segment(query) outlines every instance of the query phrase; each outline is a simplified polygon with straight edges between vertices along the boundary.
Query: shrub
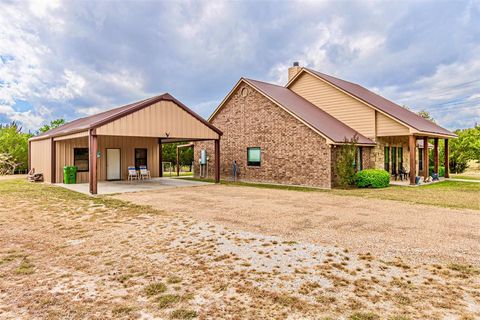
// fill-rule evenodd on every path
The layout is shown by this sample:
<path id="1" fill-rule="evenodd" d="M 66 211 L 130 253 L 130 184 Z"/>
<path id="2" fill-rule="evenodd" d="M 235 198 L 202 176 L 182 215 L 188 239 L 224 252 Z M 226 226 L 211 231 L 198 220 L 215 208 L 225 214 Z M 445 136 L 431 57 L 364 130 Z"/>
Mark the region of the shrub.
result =
<path id="1" fill-rule="evenodd" d="M 370 187 L 375 188 L 379 188 L 388 187 L 390 183 L 390 175 L 387 171 L 380 169 L 368 169 L 357 172 L 355 176 L 355 182 L 357 187 L 364 188 Z"/>
<path id="2" fill-rule="evenodd" d="M 336 170 L 338 174 L 339 180 L 339 185 L 342 187 L 348 187 L 354 185 L 355 169 L 353 165 L 355 161 L 356 150 L 357 150 L 356 144 L 358 140 L 357 134 L 351 140 L 347 140 L 345 137 L 344 145 L 340 146 L 340 147 L 336 161 Z"/>
<path id="3" fill-rule="evenodd" d="M 438 169 L 439 173 L 438 171 L 439 174 L 439 177 L 444 177 L 445 173 L 445 167 L 443 166 L 439 166 L 439 171 Z M 434 172 L 434 166 L 430 166 L 429 169 L 429 175 L 431 176 Z"/>

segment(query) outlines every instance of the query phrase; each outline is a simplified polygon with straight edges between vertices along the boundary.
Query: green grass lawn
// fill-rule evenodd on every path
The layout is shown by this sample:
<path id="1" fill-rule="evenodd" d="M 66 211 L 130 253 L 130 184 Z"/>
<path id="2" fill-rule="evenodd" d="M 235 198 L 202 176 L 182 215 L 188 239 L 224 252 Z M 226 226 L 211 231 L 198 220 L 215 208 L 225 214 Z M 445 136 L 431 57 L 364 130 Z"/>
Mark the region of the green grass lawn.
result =
<path id="1" fill-rule="evenodd" d="M 329 192 L 333 194 L 347 196 L 355 196 L 369 198 L 403 201 L 420 204 L 433 205 L 443 207 L 472 209 L 476 210 L 480 210 L 480 183 L 474 182 L 446 181 L 415 187 L 391 186 L 387 188 L 377 189 L 335 189 L 329 190 L 307 187 L 270 184 L 262 184 L 243 182 L 231 182 L 222 180 L 221 183 L 227 185 L 244 186 L 262 188 L 289 190 L 307 192 Z M 184 178 L 202 181 L 214 182 L 210 179 Z"/>
<path id="2" fill-rule="evenodd" d="M 469 180 L 480 180 L 480 176 L 479 175 L 475 176 L 476 175 L 460 174 L 450 174 L 450 178 L 462 179 Z"/>

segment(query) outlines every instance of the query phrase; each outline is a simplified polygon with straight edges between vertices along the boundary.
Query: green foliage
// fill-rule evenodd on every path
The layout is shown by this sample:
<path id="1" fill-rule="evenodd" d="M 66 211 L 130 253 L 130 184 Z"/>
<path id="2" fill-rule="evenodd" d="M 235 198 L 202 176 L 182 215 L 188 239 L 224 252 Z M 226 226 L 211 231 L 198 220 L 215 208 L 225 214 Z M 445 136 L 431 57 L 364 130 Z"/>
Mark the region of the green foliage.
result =
<path id="1" fill-rule="evenodd" d="M 370 187 L 375 188 L 381 188 L 388 187 L 390 183 L 390 175 L 387 171 L 380 169 L 368 169 L 357 172 L 355 175 L 355 182 L 358 188 L 366 188 Z"/>
<path id="2" fill-rule="evenodd" d="M 164 162 L 172 162 L 172 164 L 176 164 L 176 150 L 177 146 L 182 144 L 184 143 L 170 143 L 166 144 L 162 144 L 162 157 Z M 179 156 L 179 160 L 181 165 L 191 165 L 194 159 L 193 151 L 193 147 L 188 147 L 190 148 L 182 148 L 178 151 L 180 152 Z"/>
<path id="3" fill-rule="evenodd" d="M 39 132 L 42 133 L 46 132 L 50 130 L 58 127 L 66 123 L 64 119 L 57 119 L 52 121 L 51 120 L 50 124 L 46 124 L 39 129 Z"/>
<path id="4" fill-rule="evenodd" d="M 475 126 L 477 127 L 465 129 L 455 131 L 458 137 L 457 139 L 449 139 L 449 165 L 451 173 L 463 173 L 468 167 L 468 161 L 473 160 L 480 161 L 480 125 Z M 442 140 L 440 155 L 442 160 L 444 157 L 444 144 Z"/>
<path id="5" fill-rule="evenodd" d="M 346 138 L 345 140 L 345 144 L 340 147 L 336 163 L 336 170 L 339 177 L 339 183 L 341 187 L 346 187 L 354 185 L 355 170 L 354 166 L 356 153 L 356 144 L 358 140 L 358 136 L 354 136 L 349 142 Z"/>
<path id="6" fill-rule="evenodd" d="M 3 173 L 13 174 L 17 170 L 26 170 L 28 165 L 28 140 L 32 135 L 28 133 L 23 133 L 15 122 L 5 126 L 0 126 L 0 153 L 2 156 L 3 161 L 1 161 L 0 165 L 6 172 Z"/>
<path id="7" fill-rule="evenodd" d="M 439 166 L 438 171 L 439 171 L 438 174 L 439 172 L 439 177 L 444 177 L 445 173 L 445 167 L 443 166 Z M 434 167 L 432 164 L 429 168 L 429 175 L 431 176 L 434 172 Z"/>
<path id="8" fill-rule="evenodd" d="M 435 123 L 435 121 L 433 117 L 431 116 L 429 112 L 425 110 L 420 110 L 422 111 L 417 112 L 418 115 L 425 119 Z"/>

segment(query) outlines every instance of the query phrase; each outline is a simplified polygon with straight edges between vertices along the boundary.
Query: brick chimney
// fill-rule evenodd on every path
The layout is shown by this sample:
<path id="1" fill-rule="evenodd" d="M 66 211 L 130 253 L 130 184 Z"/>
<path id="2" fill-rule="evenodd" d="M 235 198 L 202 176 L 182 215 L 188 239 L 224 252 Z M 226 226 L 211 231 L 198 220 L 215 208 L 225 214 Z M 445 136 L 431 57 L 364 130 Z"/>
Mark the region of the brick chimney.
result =
<path id="1" fill-rule="evenodd" d="M 299 66 L 299 62 L 293 62 L 293 66 L 288 69 L 288 81 L 290 81 L 299 71 L 300 73 L 301 67 Z"/>

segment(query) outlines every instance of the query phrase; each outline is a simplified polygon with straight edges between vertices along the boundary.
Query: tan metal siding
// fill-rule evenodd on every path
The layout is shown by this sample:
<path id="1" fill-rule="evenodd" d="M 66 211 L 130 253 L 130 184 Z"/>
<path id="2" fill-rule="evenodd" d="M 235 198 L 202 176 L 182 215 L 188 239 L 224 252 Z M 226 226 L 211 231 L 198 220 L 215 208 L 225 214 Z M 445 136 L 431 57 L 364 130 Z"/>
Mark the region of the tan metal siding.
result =
<path id="1" fill-rule="evenodd" d="M 214 139 L 218 139 L 220 135 L 171 101 L 161 101 L 157 103 L 104 125 L 96 129 L 97 135 L 125 136 L 148 137 L 166 137 L 167 132 L 170 138 Z"/>
<path id="2" fill-rule="evenodd" d="M 98 170 L 97 171 L 99 181 L 106 181 L 106 148 L 119 148 L 121 156 L 121 179 L 124 180 L 128 178 L 128 166 L 134 166 L 135 162 L 134 153 L 135 148 L 147 148 L 147 166 L 151 173 L 152 177 L 159 177 L 159 151 L 158 138 L 121 137 L 117 136 L 98 136 L 98 149 L 101 153 L 101 157 L 97 161 Z"/>
<path id="3" fill-rule="evenodd" d="M 377 136 L 401 136 L 410 134 L 409 128 L 405 126 L 378 112 L 376 112 L 377 128 Z"/>
<path id="4" fill-rule="evenodd" d="M 327 83 L 305 72 L 288 88 L 296 93 L 352 128 L 365 136 L 370 138 L 375 137 L 375 110 L 370 107 L 351 97 Z"/>
<path id="5" fill-rule="evenodd" d="M 98 181 L 106 181 L 106 148 L 117 148 L 121 149 L 121 178 L 125 180 L 128 176 L 128 166 L 134 166 L 134 148 L 147 148 L 147 160 L 148 168 L 151 172 L 152 177 L 159 177 L 159 153 L 158 138 L 152 138 L 128 137 L 110 136 L 98 136 L 98 149 L 101 155 L 97 162 L 97 167 Z M 56 181 L 60 183 L 63 182 L 63 167 L 74 165 L 74 148 L 88 148 L 88 137 L 69 139 L 56 142 Z M 77 176 L 77 183 L 87 183 L 89 179 L 89 172 L 80 172 Z"/>
<path id="6" fill-rule="evenodd" d="M 54 141 L 58 141 L 70 139 L 82 137 L 88 137 L 88 131 L 82 131 L 84 132 L 80 132 L 67 135 L 63 136 L 56 137 L 55 136 Z"/>
<path id="7" fill-rule="evenodd" d="M 51 141 L 49 137 L 48 139 L 32 141 L 30 143 L 30 151 L 29 149 L 31 160 L 31 168 L 35 169 L 35 173 L 42 173 L 44 177 L 44 182 L 51 182 Z"/>

